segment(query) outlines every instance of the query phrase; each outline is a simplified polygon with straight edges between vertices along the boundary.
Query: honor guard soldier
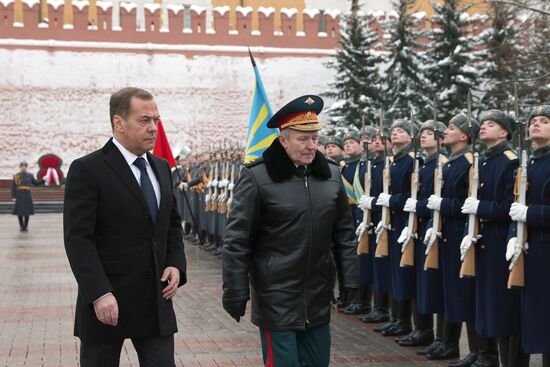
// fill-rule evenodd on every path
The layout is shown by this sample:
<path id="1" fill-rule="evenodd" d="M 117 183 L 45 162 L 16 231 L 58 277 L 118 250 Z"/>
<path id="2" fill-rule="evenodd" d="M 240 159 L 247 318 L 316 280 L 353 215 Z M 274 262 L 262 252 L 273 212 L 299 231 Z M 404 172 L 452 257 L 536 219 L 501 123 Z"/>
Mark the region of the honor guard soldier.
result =
<path id="1" fill-rule="evenodd" d="M 326 156 L 334 161 L 340 165 L 344 160 L 343 144 L 341 140 L 335 136 L 331 136 L 326 138 L 325 148 L 326 152 Z"/>
<path id="2" fill-rule="evenodd" d="M 529 123 L 529 133 L 534 149 L 532 155 L 527 164 L 527 182 L 526 205 L 514 202 L 509 213 L 512 221 L 526 223 L 528 244 L 523 248 L 518 243 L 517 238 L 513 238 L 508 242 L 507 257 L 514 264 L 525 249 L 524 261 L 525 265 L 524 286 L 522 292 L 522 337 L 523 349 L 526 353 L 535 354 L 542 353 L 543 367 L 550 367 L 550 339 L 547 334 L 550 329 L 550 297 L 548 297 L 548 279 L 550 279 L 550 171 L 550 105 L 535 107 L 531 112 L 528 119 Z"/>
<path id="3" fill-rule="evenodd" d="M 376 236 L 372 228 L 376 228 L 381 219 L 381 207 L 375 204 L 378 197 L 382 190 L 383 171 L 384 167 L 384 151 L 391 148 L 389 139 L 382 138 L 381 128 L 373 128 L 366 127 L 366 134 L 371 136 L 371 141 L 369 145 L 369 159 L 371 166 L 371 188 L 370 192 L 364 192 L 360 200 L 360 209 L 364 211 L 370 211 L 371 217 L 371 223 L 361 224 L 357 229 L 357 235 L 360 239 L 363 231 L 366 230 L 370 232 L 368 237 L 369 241 L 369 253 L 367 256 L 371 257 L 372 267 L 372 271 L 367 272 L 366 276 L 372 275 L 372 281 L 368 280 L 373 285 L 374 306 L 371 312 L 360 317 L 360 320 L 366 323 L 384 323 L 389 321 L 389 295 L 391 288 L 391 275 L 388 257 L 375 257 L 376 247 Z M 389 131 L 385 128 L 384 136 L 389 137 Z M 360 172 L 360 177 L 364 177 L 364 172 Z"/>
<path id="4" fill-rule="evenodd" d="M 35 179 L 33 174 L 27 171 L 28 167 L 28 163 L 24 161 L 20 163 L 20 171 L 13 176 L 11 191 L 12 200 L 16 202 L 12 213 L 18 216 L 18 219 L 20 227 L 20 231 L 26 232 L 28 229 L 29 217 L 34 214 L 34 209 L 31 191 L 32 187 L 43 183 L 43 181 L 37 180 Z"/>
<path id="5" fill-rule="evenodd" d="M 365 254 L 358 251 L 358 261 L 360 286 L 354 300 L 344 311 L 345 314 L 368 314 L 372 311 L 371 307 L 373 272 L 373 265 L 372 260 L 374 253 Z M 370 144 L 372 140 L 376 135 L 376 129 L 369 126 L 364 126 L 359 133 L 364 154 L 356 166 L 352 184 L 357 204 L 364 194 L 367 165 L 367 160 L 371 155 L 372 147 Z M 363 210 L 355 204 L 353 216 L 360 221 L 356 228 L 356 233 L 360 240 L 359 232 L 363 233 L 359 227 L 365 225 L 363 219 Z"/>
<path id="6" fill-rule="evenodd" d="M 406 338 L 399 341 L 400 346 L 415 346 L 428 345 L 427 347 L 419 350 L 419 354 L 426 355 L 438 348 L 443 338 L 443 296 L 442 281 L 440 269 L 424 269 L 424 264 L 426 260 L 425 247 L 421 240 L 417 240 L 415 244 L 416 291 L 416 311 L 418 315 L 415 321 L 415 330 Z M 435 175 L 438 164 L 442 166 L 447 162 L 447 157 L 439 152 L 442 139 L 442 135 L 446 127 L 441 121 L 428 120 L 421 125 L 420 132 L 420 146 L 426 155 L 419 173 L 419 190 L 417 199 L 408 198 L 403 209 L 407 212 L 415 212 L 417 216 L 417 233 L 418 239 L 424 238 L 432 212 L 427 207 L 428 198 L 434 193 Z M 433 314 L 437 314 L 437 327 L 438 337 L 434 342 L 433 321 Z"/>
<path id="7" fill-rule="evenodd" d="M 461 265 L 460 252 L 460 245 L 467 221 L 467 216 L 461 213 L 461 208 L 468 195 L 469 183 L 469 174 L 473 161 L 471 142 L 472 136 L 477 136 L 479 129 L 479 124 L 472 118 L 470 127 L 467 115 L 459 114 L 451 119 L 444 133 L 444 143 L 451 152 L 448 161 L 443 167 L 443 183 L 441 196 L 431 195 L 428 199 L 427 207 L 432 210 L 441 212 L 442 226 L 440 235 L 432 228 L 427 229 L 424 241 L 430 250 L 437 239 L 440 244 L 439 266 L 441 270 L 444 293 L 444 311 L 446 323 L 444 342 L 435 351 L 425 356 L 431 360 L 449 359 L 459 357 L 459 341 L 463 322 L 467 322 L 468 340 L 470 352 L 464 359 L 449 365 L 455 367 L 469 366 L 476 361 L 478 352 L 478 340 L 475 330 L 475 286 L 474 279 L 459 277 Z"/>
<path id="8" fill-rule="evenodd" d="M 397 319 L 380 332 L 385 336 L 403 336 L 409 334 L 412 330 L 411 322 L 412 310 L 412 301 L 415 297 L 415 272 L 413 267 L 400 267 L 402 245 L 397 241 L 402 231 L 407 225 L 408 213 L 403 211 L 404 204 L 411 194 L 411 177 L 414 167 L 414 160 L 412 152 L 411 137 L 417 134 L 418 130 L 415 124 L 405 120 L 395 120 L 390 129 L 391 139 L 394 156 L 389 170 L 391 195 L 383 192 L 379 194 L 376 204 L 390 209 L 389 247 L 389 258 L 391 273 L 391 290 L 392 300 L 396 311 Z M 382 227 L 380 222 L 376 232 Z"/>
<path id="9" fill-rule="evenodd" d="M 271 117 L 267 124 L 268 128 L 279 128 L 281 134 L 265 151 L 260 159 L 246 165 L 235 188 L 234 197 L 226 229 L 223 254 L 223 307 L 237 322 L 245 314 L 247 299 L 252 299 L 252 323 L 259 327 L 264 364 L 275 367 L 304 366 L 328 367 L 330 360 L 330 296 L 333 272 L 331 248 L 335 247 L 343 270 L 343 282 L 346 287 L 357 288 L 356 245 L 350 210 L 338 166 L 324 158 L 316 149 L 317 132 L 320 128 L 318 117 L 323 105 L 322 98 L 315 96 L 302 96 L 289 103 Z"/>
<path id="10" fill-rule="evenodd" d="M 343 161 L 346 163 L 342 166 L 341 171 L 342 179 L 349 203 L 355 230 L 361 221 L 360 211 L 357 207 L 357 197 L 353 185 L 353 180 L 355 176 L 356 169 L 359 164 L 363 150 L 359 133 L 355 132 L 352 132 L 343 137 L 344 151 L 347 158 Z M 340 293 L 338 307 L 339 310 L 345 312 L 345 310 L 355 302 L 356 298 L 356 294 L 350 294 Z M 356 307 L 351 307 L 348 311 L 348 313 L 353 311 Z M 342 292 L 343 290 L 339 284 L 339 288 Z M 340 269 L 337 273 L 341 273 Z M 340 276 L 337 280 L 340 281 Z"/>
<path id="11" fill-rule="evenodd" d="M 528 358 L 521 352 L 520 339 L 520 293 L 518 289 L 507 289 L 508 263 L 502 254 L 505 254 L 508 231 L 511 222 L 508 213 L 514 197 L 515 172 L 518 166 L 518 158 L 509 142 L 514 131 L 515 120 L 500 110 L 492 110 L 482 114 L 480 120 L 480 139 L 485 145 L 484 158 L 480 160 L 478 198 L 468 197 L 462 208 L 462 214 L 476 214 L 479 224 L 479 239 L 474 241 L 466 235 L 461 244 L 461 255 L 464 257 L 474 242 L 475 243 L 476 331 L 482 337 L 488 338 L 488 350 L 479 354 L 474 366 L 478 367 L 499 367 L 498 354 L 494 338 L 498 338 L 498 343 L 502 364 L 506 366 L 528 366 Z"/>

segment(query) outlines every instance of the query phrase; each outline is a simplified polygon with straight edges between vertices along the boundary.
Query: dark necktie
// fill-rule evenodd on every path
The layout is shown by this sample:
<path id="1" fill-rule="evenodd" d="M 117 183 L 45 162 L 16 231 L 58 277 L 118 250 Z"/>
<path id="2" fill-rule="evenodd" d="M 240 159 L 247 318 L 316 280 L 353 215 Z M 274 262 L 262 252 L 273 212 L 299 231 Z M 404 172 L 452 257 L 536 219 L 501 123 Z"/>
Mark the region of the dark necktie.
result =
<path id="1" fill-rule="evenodd" d="M 147 172 L 146 165 L 144 158 L 138 157 L 133 164 L 138 167 L 141 173 L 140 176 L 140 185 L 151 215 L 153 221 L 155 224 L 158 212 L 158 208 L 156 196 L 153 187 L 152 183 Z"/>

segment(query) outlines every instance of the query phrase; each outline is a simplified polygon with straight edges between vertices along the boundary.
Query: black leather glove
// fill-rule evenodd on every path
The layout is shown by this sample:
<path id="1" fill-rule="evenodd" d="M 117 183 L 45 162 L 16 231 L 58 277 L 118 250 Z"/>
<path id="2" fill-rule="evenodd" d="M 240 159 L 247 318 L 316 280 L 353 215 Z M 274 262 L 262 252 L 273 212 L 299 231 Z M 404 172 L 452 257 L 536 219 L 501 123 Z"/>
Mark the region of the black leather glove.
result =
<path id="1" fill-rule="evenodd" d="M 241 301 L 224 301 L 223 303 L 223 307 L 230 316 L 238 322 L 240 322 L 240 318 L 244 316 L 245 314 L 247 300 L 243 300 Z"/>

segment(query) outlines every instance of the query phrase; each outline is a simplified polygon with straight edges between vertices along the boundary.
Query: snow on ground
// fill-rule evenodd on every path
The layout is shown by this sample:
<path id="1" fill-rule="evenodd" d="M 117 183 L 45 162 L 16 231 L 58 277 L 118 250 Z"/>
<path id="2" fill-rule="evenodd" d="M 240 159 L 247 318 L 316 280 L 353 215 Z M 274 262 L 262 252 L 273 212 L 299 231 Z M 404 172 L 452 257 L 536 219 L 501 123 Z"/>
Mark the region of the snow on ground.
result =
<path id="1" fill-rule="evenodd" d="M 253 71 L 248 57 L 193 56 L 162 54 L 100 53 L 27 50 L 0 50 L 0 63 L 4 71 L 0 74 L 0 109 L 3 113 L 0 132 L 0 178 L 9 178 L 17 169 L 20 160 L 28 160 L 32 172 L 37 172 L 36 160 L 44 153 L 57 153 L 64 161 L 62 170 L 66 173 L 72 160 L 101 147 L 110 136 L 108 102 L 111 93 L 124 86 L 137 86 L 147 89 L 155 95 L 171 146 L 187 144 L 196 152 L 224 138 L 244 143 L 253 85 Z M 300 95 L 325 91 L 335 74 L 325 66 L 327 58 L 282 57 L 256 60 L 274 112 L 288 101 Z"/>

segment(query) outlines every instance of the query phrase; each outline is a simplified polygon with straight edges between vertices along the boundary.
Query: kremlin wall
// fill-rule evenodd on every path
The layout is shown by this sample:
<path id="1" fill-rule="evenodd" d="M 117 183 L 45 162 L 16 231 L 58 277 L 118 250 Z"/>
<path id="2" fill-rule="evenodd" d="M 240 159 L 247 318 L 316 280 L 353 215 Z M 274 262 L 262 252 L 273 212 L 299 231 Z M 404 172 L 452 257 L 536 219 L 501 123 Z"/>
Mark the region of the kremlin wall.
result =
<path id="1" fill-rule="evenodd" d="M 101 147 L 111 135 L 108 108 L 109 96 L 118 89 L 130 85 L 145 88 L 155 95 L 168 138 L 173 148 L 187 146 L 195 153 L 217 146 L 223 140 L 244 144 L 248 123 L 254 76 L 247 50 L 249 45 L 255 57 L 273 111 L 301 94 L 321 94 L 327 90 L 334 77 L 334 71 L 326 67 L 338 46 L 340 11 L 308 9 L 300 11 L 286 8 L 225 6 L 203 7 L 172 2 L 164 3 L 41 0 L 0 0 L 0 109 L 3 113 L 0 132 L 0 179 L 9 178 L 16 171 L 21 160 L 28 160 L 30 172 L 37 171 L 36 160 L 45 153 L 55 153 L 63 159 L 62 170 L 66 173 L 72 160 Z M 385 37 L 383 22 L 395 15 L 379 11 L 368 13 L 371 20 L 370 27 Z M 480 16 L 471 32 L 478 33 L 487 20 Z M 422 18 L 419 27 L 430 27 L 424 12 L 413 15 Z"/>

